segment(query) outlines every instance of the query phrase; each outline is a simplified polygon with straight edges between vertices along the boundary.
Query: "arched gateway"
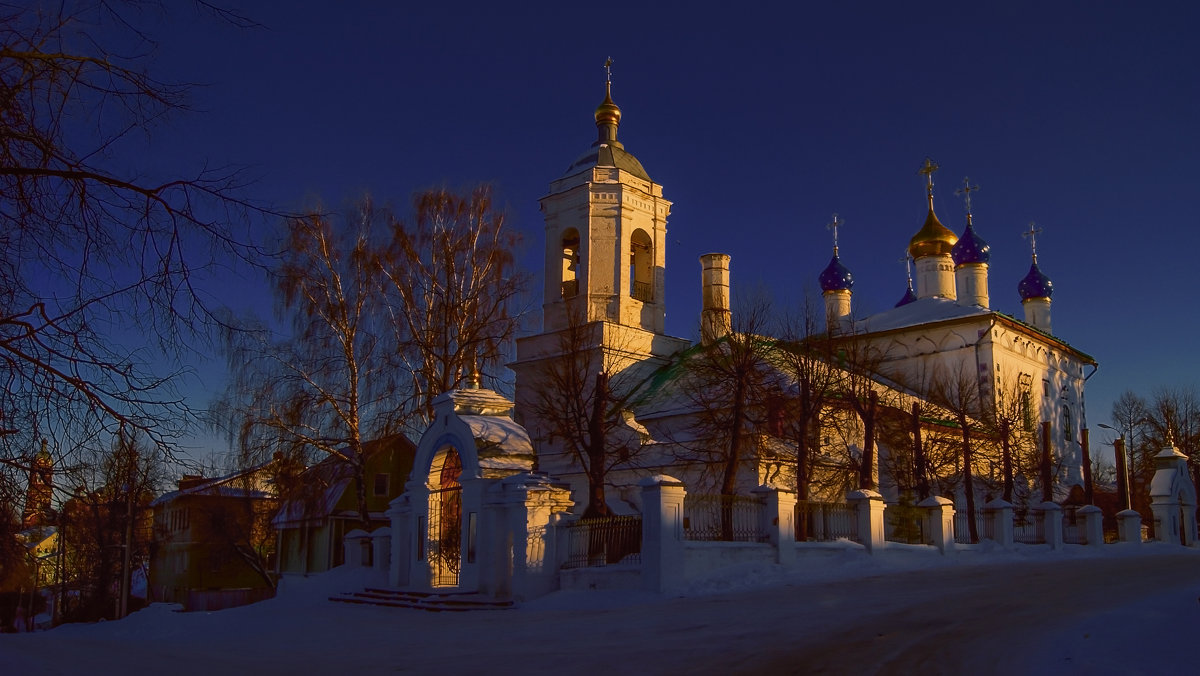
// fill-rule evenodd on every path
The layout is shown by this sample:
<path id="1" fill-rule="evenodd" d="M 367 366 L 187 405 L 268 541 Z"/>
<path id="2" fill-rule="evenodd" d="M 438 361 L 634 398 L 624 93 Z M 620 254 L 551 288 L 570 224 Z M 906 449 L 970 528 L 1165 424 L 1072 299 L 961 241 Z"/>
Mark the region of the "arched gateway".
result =
<path id="1" fill-rule="evenodd" d="M 421 438 L 405 493 L 392 502 L 388 513 L 392 523 L 391 583 L 395 587 L 480 592 L 495 596 L 521 595 L 522 585 L 529 586 L 529 580 L 513 581 L 540 567 L 540 559 L 554 544 L 544 537 L 547 523 L 572 507 L 568 489 L 533 471 L 534 452 L 527 431 L 511 419 L 512 403 L 494 391 L 478 388 L 453 390 L 436 399 L 434 405 L 436 418 Z"/>

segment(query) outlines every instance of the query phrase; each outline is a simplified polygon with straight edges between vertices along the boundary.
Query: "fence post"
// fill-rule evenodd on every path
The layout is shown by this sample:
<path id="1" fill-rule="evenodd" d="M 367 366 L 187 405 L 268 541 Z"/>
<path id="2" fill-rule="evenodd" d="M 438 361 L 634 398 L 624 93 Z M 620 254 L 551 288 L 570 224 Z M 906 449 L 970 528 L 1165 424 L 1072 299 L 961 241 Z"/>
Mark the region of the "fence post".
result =
<path id="1" fill-rule="evenodd" d="M 859 539 L 869 553 L 873 553 L 877 549 L 881 550 L 884 546 L 885 539 L 884 530 L 884 515 L 885 505 L 881 494 L 872 490 L 864 489 L 851 492 L 847 494 L 847 501 L 855 506 Z"/>
<path id="2" fill-rule="evenodd" d="M 782 564 L 791 564 L 796 558 L 795 543 L 795 525 L 794 521 L 796 500 L 794 491 L 762 485 L 752 490 L 753 494 L 763 501 L 763 508 L 760 513 L 761 517 L 760 529 L 768 535 L 769 541 L 776 550 L 776 562 Z"/>
<path id="3" fill-rule="evenodd" d="M 955 550 L 954 529 L 954 519 L 955 511 L 952 500 L 938 496 L 932 496 L 916 504 L 923 512 L 926 538 L 943 553 Z"/>
<path id="4" fill-rule="evenodd" d="M 642 542 L 642 574 L 643 588 L 655 592 L 667 591 L 682 585 L 684 573 L 683 505 L 686 492 L 682 482 L 672 477 L 660 474 L 642 479 L 639 483 L 642 490 L 643 519 Z"/>
<path id="5" fill-rule="evenodd" d="M 1117 514 L 1119 539 L 1121 542 L 1128 543 L 1135 545 L 1141 545 L 1142 541 L 1142 517 L 1140 513 L 1132 509 L 1128 509 L 1122 511 Z"/>
<path id="6" fill-rule="evenodd" d="M 1062 508 L 1054 502 L 1046 501 L 1034 507 L 1035 518 L 1041 520 L 1046 544 L 1053 550 L 1063 549 L 1063 537 Z"/>
<path id="7" fill-rule="evenodd" d="M 373 551 L 373 569 L 386 573 L 390 571 L 391 547 L 391 528 L 386 526 L 377 529 L 370 534 Z"/>
<path id="8" fill-rule="evenodd" d="M 1103 518 L 1103 511 L 1094 505 L 1087 505 L 1080 508 L 1077 512 L 1077 516 L 1083 520 L 1083 528 L 1085 536 L 1085 544 L 1089 546 L 1100 546 L 1104 544 Z"/>
<path id="9" fill-rule="evenodd" d="M 1013 505 L 1000 497 L 985 504 L 983 510 L 986 517 L 992 520 L 992 528 L 995 543 L 1004 548 L 1011 548 L 1014 541 L 1014 524 Z"/>

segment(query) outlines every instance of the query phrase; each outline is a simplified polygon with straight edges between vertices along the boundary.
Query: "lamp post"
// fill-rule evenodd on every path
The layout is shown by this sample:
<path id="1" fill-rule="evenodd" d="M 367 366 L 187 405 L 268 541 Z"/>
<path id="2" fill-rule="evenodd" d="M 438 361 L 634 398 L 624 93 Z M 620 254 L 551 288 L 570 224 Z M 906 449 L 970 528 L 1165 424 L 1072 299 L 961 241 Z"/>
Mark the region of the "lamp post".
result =
<path id="1" fill-rule="evenodd" d="M 1123 505 L 1124 510 L 1129 510 L 1131 506 L 1129 491 L 1129 478 L 1128 474 L 1124 435 L 1118 430 L 1103 423 L 1098 423 L 1099 427 L 1118 433 L 1118 439 L 1113 442 L 1115 459 L 1118 478 L 1118 503 Z"/>

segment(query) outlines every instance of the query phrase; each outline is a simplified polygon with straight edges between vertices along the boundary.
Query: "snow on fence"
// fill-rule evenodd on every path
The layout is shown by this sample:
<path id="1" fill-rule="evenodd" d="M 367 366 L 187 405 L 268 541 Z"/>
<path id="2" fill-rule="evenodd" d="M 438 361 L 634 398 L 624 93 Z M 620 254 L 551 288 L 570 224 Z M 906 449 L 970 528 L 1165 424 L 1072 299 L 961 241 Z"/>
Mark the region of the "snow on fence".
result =
<path id="1" fill-rule="evenodd" d="M 994 519 L 992 515 L 977 507 L 975 511 L 975 523 L 979 540 L 991 539 L 995 541 L 994 524 Z M 955 511 L 954 522 L 954 539 L 957 544 L 970 544 L 971 542 L 968 519 L 968 511 Z"/>
<path id="2" fill-rule="evenodd" d="M 796 542 L 814 541 L 818 542 L 844 539 L 859 542 L 857 514 L 854 506 L 846 503 L 825 503 L 806 501 L 798 501 L 795 510 Z"/>
<path id="3" fill-rule="evenodd" d="M 633 515 L 582 519 L 568 526 L 568 556 L 563 568 L 595 567 L 618 563 L 641 564 L 642 516 Z"/>
<path id="4" fill-rule="evenodd" d="M 704 541 L 768 542 L 769 536 L 763 529 L 762 513 L 765 506 L 760 497 L 688 494 L 684 500 L 684 531 L 686 540 Z"/>

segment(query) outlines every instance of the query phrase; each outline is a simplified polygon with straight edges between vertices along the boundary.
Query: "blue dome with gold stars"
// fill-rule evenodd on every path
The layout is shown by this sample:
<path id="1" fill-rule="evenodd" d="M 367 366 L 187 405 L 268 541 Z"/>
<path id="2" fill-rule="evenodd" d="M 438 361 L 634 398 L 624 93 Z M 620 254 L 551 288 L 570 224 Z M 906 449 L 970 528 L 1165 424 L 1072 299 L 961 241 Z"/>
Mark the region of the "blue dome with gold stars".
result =
<path id="1" fill-rule="evenodd" d="M 904 296 L 893 306 L 897 308 L 906 305 L 915 301 L 918 299 L 916 294 L 912 286 L 911 280 L 910 279 Z"/>
<path id="2" fill-rule="evenodd" d="M 1050 298 L 1053 292 L 1053 285 L 1050 279 L 1040 271 L 1035 258 L 1027 275 L 1018 283 L 1018 293 L 1023 301 L 1036 298 Z"/>
<path id="3" fill-rule="evenodd" d="M 835 253 L 829 264 L 819 276 L 819 283 L 823 292 L 834 291 L 850 290 L 853 285 L 853 278 L 851 273 L 840 261 L 836 253 Z"/>
<path id="4" fill-rule="evenodd" d="M 956 266 L 967 264 L 987 264 L 990 260 L 990 246 L 974 231 L 973 226 L 968 219 L 966 230 L 951 249 L 951 256 Z"/>

